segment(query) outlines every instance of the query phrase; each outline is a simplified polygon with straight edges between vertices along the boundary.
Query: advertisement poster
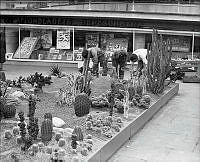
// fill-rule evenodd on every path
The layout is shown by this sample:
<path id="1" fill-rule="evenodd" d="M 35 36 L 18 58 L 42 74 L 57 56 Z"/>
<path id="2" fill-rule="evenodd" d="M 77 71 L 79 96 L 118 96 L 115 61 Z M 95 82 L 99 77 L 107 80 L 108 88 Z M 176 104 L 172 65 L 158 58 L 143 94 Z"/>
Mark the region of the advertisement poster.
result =
<path id="1" fill-rule="evenodd" d="M 39 48 L 41 44 L 42 48 L 47 49 L 51 48 L 52 44 L 52 32 L 51 30 L 47 30 L 41 29 L 43 30 L 36 29 L 32 31 L 31 30 L 30 36 L 33 37 L 37 37 L 39 39 L 40 43 L 38 48 Z"/>
<path id="2" fill-rule="evenodd" d="M 108 55 L 109 60 L 111 60 L 112 54 L 116 51 L 120 50 L 124 50 L 127 51 L 128 47 L 128 40 L 123 38 L 120 38 L 116 39 L 111 39 L 107 40 L 106 50 L 106 54 Z"/>
<path id="3" fill-rule="evenodd" d="M 26 58 L 26 59 L 30 58 L 30 56 L 35 47 L 38 40 L 38 38 L 36 37 L 25 37 L 18 48 L 14 55 L 14 58 Z"/>
<path id="4" fill-rule="evenodd" d="M 88 48 L 95 47 L 99 45 L 99 33 L 87 33 L 86 36 L 86 48 Z"/>
<path id="5" fill-rule="evenodd" d="M 167 40 L 169 38 L 172 44 L 172 51 L 181 52 L 189 52 L 190 50 L 190 38 L 181 36 L 178 37 L 172 36 L 168 37 L 166 37 L 165 40 Z"/>
<path id="6" fill-rule="evenodd" d="M 70 30 L 69 29 L 67 30 L 57 30 L 57 47 L 55 48 L 60 49 L 70 49 Z"/>
<path id="7" fill-rule="evenodd" d="M 85 48 L 80 47 L 79 48 L 75 48 L 74 53 L 74 57 L 76 61 L 82 61 L 83 60 L 82 55 L 83 49 Z"/>

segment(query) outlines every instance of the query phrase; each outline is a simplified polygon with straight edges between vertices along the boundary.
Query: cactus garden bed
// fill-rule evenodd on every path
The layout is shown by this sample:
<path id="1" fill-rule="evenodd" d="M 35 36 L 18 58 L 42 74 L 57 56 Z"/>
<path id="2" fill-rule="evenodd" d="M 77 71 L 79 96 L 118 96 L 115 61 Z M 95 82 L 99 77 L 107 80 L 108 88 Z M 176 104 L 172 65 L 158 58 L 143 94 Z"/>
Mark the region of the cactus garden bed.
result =
<path id="1" fill-rule="evenodd" d="M 1 142 L 0 143 L 0 157 L 3 161 L 10 160 L 13 154 L 20 160 L 39 161 L 51 161 L 52 154 L 46 153 L 50 145 L 53 150 L 65 150 L 65 155 L 64 157 L 66 161 L 76 161 L 77 159 L 81 159 L 84 161 L 93 161 L 98 162 L 107 160 L 116 150 L 134 134 L 153 116 L 155 112 L 159 110 L 170 98 L 178 92 L 178 84 L 171 84 L 165 88 L 164 94 L 159 95 L 155 95 L 148 93 L 151 98 L 151 104 L 150 108 L 146 110 L 140 109 L 135 106 L 131 107 L 129 111 L 129 115 L 128 119 L 125 119 L 123 114 L 119 113 L 117 109 L 114 109 L 113 116 L 111 119 L 108 117 L 109 113 L 108 108 L 104 107 L 98 108 L 91 108 L 90 113 L 92 117 L 93 123 L 92 129 L 88 129 L 87 124 L 88 120 L 88 116 L 78 117 L 76 116 L 74 110 L 73 105 L 69 106 L 66 105 L 60 106 L 56 104 L 56 95 L 59 88 L 64 86 L 65 82 L 65 79 L 54 78 L 54 83 L 50 85 L 43 88 L 43 93 L 39 93 L 38 96 L 40 98 L 40 102 L 37 102 L 36 107 L 35 115 L 38 119 L 39 127 L 43 121 L 43 117 L 46 112 L 52 113 L 53 117 L 58 117 L 64 120 L 66 124 L 61 128 L 73 128 L 76 126 L 80 126 L 83 132 L 84 138 L 83 142 L 80 142 L 80 147 L 75 151 L 71 148 L 71 144 L 67 142 L 64 146 L 60 147 L 59 148 L 58 143 L 55 139 L 55 132 L 52 139 L 47 146 L 40 148 L 38 152 L 33 155 L 28 152 L 22 152 L 20 145 L 16 143 L 17 136 L 12 136 L 11 139 L 5 139 L 5 134 L 4 134 L 6 130 L 12 130 L 13 127 L 17 126 L 17 121 L 19 121 L 18 115 L 16 114 L 15 118 L 7 119 L 2 119 L 0 126 L 1 130 L 0 135 Z M 24 100 L 20 100 L 17 106 L 17 113 L 23 111 L 25 115 L 25 120 L 28 124 L 28 117 L 26 117 L 28 112 L 28 102 Z M 112 120 L 112 125 L 108 128 L 104 120 Z M 110 129 L 110 133 L 106 133 L 99 129 L 102 125 L 105 129 Z M 92 148 L 84 151 L 86 152 L 81 151 L 82 146 L 86 147 L 84 146 L 88 145 Z M 98 80 L 92 83 L 97 89 L 102 87 L 95 84 L 98 84 Z M 38 143 L 41 142 L 41 138 L 38 138 L 34 143 Z M 88 133 L 92 136 L 88 141 L 87 137 Z M 97 96 L 97 92 L 95 92 L 91 95 Z M 107 78 L 99 78 L 104 79 L 107 83 Z M 99 123 L 95 123 L 93 122 L 99 121 Z M 103 93 L 101 90 L 99 93 Z"/>

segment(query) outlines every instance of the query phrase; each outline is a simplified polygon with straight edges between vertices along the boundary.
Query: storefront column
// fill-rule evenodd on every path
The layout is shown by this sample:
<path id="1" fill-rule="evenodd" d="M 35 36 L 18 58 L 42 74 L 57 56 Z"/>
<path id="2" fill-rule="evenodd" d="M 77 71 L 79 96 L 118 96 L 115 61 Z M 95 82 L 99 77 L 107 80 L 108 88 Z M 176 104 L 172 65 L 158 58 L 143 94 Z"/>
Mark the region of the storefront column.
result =
<path id="1" fill-rule="evenodd" d="M 140 49 L 144 49 L 145 47 L 145 34 L 141 33 L 135 33 L 134 49 L 135 50 Z"/>
<path id="2" fill-rule="evenodd" d="M 135 5 L 134 0 L 133 0 L 132 5 L 132 11 L 135 11 Z"/>
<path id="3" fill-rule="evenodd" d="M 6 53 L 15 53 L 16 49 L 17 51 L 18 45 L 18 40 L 19 42 L 18 37 L 18 28 L 14 28 L 6 27 L 5 33 L 6 49 Z"/>
<path id="4" fill-rule="evenodd" d="M 75 60 L 74 57 L 74 26 L 73 28 L 73 50 L 72 48 L 73 52 L 73 62 Z"/>
<path id="5" fill-rule="evenodd" d="M 195 41 L 194 43 L 195 39 L 194 40 L 195 36 L 194 38 L 194 33 L 193 31 L 192 40 L 192 61 L 193 59 L 194 49 L 194 45 Z"/>
<path id="6" fill-rule="evenodd" d="M 18 28 L 19 32 L 18 30 L 19 35 L 18 39 L 19 38 L 18 42 L 19 40 L 19 58 L 21 58 L 21 47 L 20 49 L 21 41 L 21 28 L 20 27 Z"/>
<path id="7" fill-rule="evenodd" d="M 135 31 L 133 31 L 133 36 L 132 34 L 133 38 L 133 49 L 131 50 L 135 51 Z"/>
<path id="8" fill-rule="evenodd" d="M 89 0 L 88 10 L 91 10 L 91 0 Z"/>

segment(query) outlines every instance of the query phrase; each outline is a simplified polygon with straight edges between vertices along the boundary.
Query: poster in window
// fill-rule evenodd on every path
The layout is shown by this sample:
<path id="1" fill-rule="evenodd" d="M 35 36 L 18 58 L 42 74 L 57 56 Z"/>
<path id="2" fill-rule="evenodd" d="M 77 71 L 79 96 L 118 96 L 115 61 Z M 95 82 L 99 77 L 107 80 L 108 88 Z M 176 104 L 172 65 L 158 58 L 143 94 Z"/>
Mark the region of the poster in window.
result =
<path id="1" fill-rule="evenodd" d="M 52 32 L 51 30 L 39 29 L 33 29 L 30 33 L 30 37 L 37 37 L 40 41 L 41 42 L 37 44 L 38 48 L 37 46 L 36 49 L 40 48 L 41 45 L 44 49 L 47 49 L 51 48 L 52 44 Z"/>
<path id="2" fill-rule="evenodd" d="M 77 54 L 76 59 L 78 61 L 82 61 L 82 54 Z"/>
<path id="3" fill-rule="evenodd" d="M 57 49 L 70 49 L 70 29 L 66 29 L 68 30 L 57 30 Z"/>
<path id="4" fill-rule="evenodd" d="M 190 50 L 190 43 L 191 45 L 190 40 L 190 39 L 189 37 L 179 36 L 174 37 L 176 36 L 166 36 L 165 39 L 165 41 L 169 38 L 172 44 L 172 51 L 181 52 L 189 52 Z"/>
<path id="5" fill-rule="evenodd" d="M 38 39 L 37 37 L 24 37 L 24 38 L 21 43 L 14 55 L 13 58 L 23 58 L 27 59 L 30 58 L 31 54 L 33 51 L 37 43 Z"/>
<path id="6" fill-rule="evenodd" d="M 99 45 L 99 33 L 87 33 L 86 36 L 86 48 L 88 48 L 95 47 Z"/>
<path id="7" fill-rule="evenodd" d="M 67 56 L 66 60 L 71 61 L 73 60 L 73 54 L 72 53 L 68 53 Z"/>

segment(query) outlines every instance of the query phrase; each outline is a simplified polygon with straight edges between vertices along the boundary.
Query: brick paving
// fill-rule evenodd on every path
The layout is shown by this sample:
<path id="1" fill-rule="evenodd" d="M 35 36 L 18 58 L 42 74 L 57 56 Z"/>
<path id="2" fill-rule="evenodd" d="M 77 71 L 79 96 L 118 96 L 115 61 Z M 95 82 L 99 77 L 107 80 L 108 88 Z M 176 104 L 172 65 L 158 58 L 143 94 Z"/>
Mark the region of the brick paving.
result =
<path id="1" fill-rule="evenodd" d="M 200 162 L 200 84 L 196 83 L 180 83 L 180 89 L 178 95 L 168 102 L 168 104 L 163 107 L 143 129 L 142 129 L 115 153 L 108 162 Z"/>

